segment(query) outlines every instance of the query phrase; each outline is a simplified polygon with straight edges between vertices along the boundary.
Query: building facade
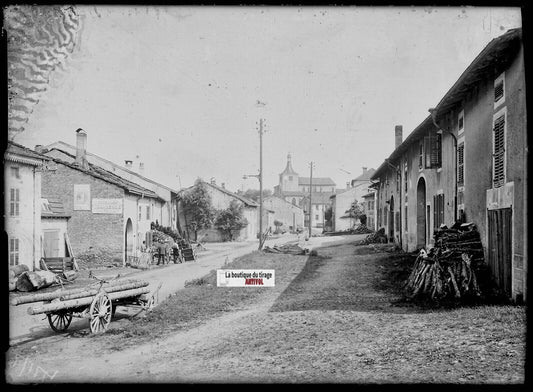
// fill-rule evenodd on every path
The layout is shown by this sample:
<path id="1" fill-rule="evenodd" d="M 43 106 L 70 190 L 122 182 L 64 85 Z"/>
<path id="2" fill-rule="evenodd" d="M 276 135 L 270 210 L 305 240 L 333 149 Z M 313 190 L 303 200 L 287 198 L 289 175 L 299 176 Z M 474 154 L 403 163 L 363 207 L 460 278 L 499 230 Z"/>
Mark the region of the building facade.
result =
<path id="1" fill-rule="evenodd" d="M 286 167 L 283 172 L 279 174 L 279 184 L 274 187 L 274 195 L 279 197 L 303 209 L 304 213 L 304 226 L 309 227 L 309 219 L 311 219 L 311 228 L 321 229 L 325 229 L 325 213 L 327 208 L 331 206 L 330 196 L 336 193 L 336 184 L 330 177 L 302 177 L 292 168 L 291 155 L 288 153 Z M 309 206 L 309 199 L 311 199 L 311 206 Z"/>
<path id="2" fill-rule="evenodd" d="M 42 233 L 41 226 L 41 175 L 46 158 L 21 145 L 12 142 L 8 142 L 4 157 L 4 228 L 7 238 L 8 265 L 12 266 L 22 264 L 27 265 L 31 271 L 37 266 L 41 255 L 41 237 Z"/>
<path id="3" fill-rule="evenodd" d="M 277 228 L 273 226 L 275 219 L 283 224 L 282 229 L 291 232 L 304 229 L 304 214 L 303 209 L 277 196 L 270 196 L 263 199 L 263 206 L 273 212 L 272 221 L 270 227 L 272 232 Z"/>
<path id="4" fill-rule="evenodd" d="M 498 285 L 513 299 L 519 300 L 527 298 L 527 149 L 527 136 L 524 59 L 520 29 L 514 29 L 491 41 L 476 58 L 426 118 L 403 142 L 397 143 L 395 150 L 376 172 L 371 179 L 379 181 L 377 200 L 378 227 L 385 227 L 390 239 L 401 244 L 405 250 L 410 251 L 432 245 L 434 230 L 444 224 L 449 226 L 456 221 L 473 222 L 479 230 L 486 260 Z"/>
<path id="5" fill-rule="evenodd" d="M 74 255 L 78 257 L 93 254 L 101 254 L 111 261 L 122 262 L 123 265 L 132 258 L 139 256 L 140 249 L 151 224 L 161 220 L 165 201 L 152 191 L 122 178 L 94 164 L 89 163 L 86 158 L 84 143 L 79 144 L 74 162 L 64 161 L 58 158 L 50 156 L 50 160 L 56 165 L 55 170 L 43 171 L 42 194 L 45 199 L 59 200 L 64 207 L 64 213 L 70 216 L 68 224 L 68 234 Z M 79 131 L 79 137 L 84 137 L 83 131 Z"/>

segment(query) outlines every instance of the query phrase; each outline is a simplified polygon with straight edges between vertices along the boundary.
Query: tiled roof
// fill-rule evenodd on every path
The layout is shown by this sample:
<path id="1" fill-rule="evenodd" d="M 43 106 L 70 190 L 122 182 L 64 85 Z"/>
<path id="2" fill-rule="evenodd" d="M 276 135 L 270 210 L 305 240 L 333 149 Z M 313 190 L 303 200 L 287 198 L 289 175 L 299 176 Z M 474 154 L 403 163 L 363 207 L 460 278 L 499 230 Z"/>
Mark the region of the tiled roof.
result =
<path id="1" fill-rule="evenodd" d="M 314 185 L 321 186 L 319 185 L 335 186 L 336 184 L 331 178 L 327 177 L 313 177 L 312 180 L 312 185 Z M 299 185 L 310 185 L 310 177 L 299 177 L 298 181 Z"/>
<path id="2" fill-rule="evenodd" d="M 4 156 L 4 160 L 19 160 L 24 163 L 32 164 L 37 165 L 42 164 L 43 161 L 48 161 L 49 158 L 13 141 L 8 141 L 6 150 Z"/>
<path id="3" fill-rule="evenodd" d="M 42 200 L 41 217 L 46 218 L 68 218 L 71 216 L 66 214 L 64 208 L 63 203 L 59 199 L 55 198 L 47 197 L 43 197 Z"/>
<path id="4" fill-rule="evenodd" d="M 47 157 L 51 160 L 57 163 L 85 173 L 86 174 L 121 187 L 131 193 L 162 200 L 156 193 L 148 189 L 142 187 L 102 168 L 94 164 L 88 163 L 89 168 L 85 169 L 76 162 L 71 163 L 54 157 Z M 67 155 L 73 157 L 72 155 L 63 151 Z"/>
<path id="5" fill-rule="evenodd" d="M 255 202 L 255 201 L 245 197 L 232 192 L 215 184 L 207 183 L 209 182 L 202 181 L 202 183 L 211 187 L 223 193 L 233 197 L 238 200 L 242 202 L 247 206 L 252 207 L 259 207 L 259 203 Z M 178 192 L 178 196 L 188 191 L 188 190 L 192 190 L 196 185 L 194 185 L 183 189 Z"/>
<path id="6" fill-rule="evenodd" d="M 364 173 L 352 180 L 352 182 L 359 181 L 369 181 L 373 174 L 375 173 L 376 169 L 372 168 L 367 170 Z"/>

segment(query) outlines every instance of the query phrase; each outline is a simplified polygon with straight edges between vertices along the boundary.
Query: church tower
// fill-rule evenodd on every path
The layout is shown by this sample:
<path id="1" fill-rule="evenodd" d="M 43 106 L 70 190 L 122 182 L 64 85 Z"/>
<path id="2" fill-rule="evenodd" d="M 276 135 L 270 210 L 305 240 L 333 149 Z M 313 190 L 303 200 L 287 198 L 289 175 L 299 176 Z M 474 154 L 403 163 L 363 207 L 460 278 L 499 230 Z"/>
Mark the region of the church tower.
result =
<path id="1" fill-rule="evenodd" d="M 285 169 L 279 176 L 279 188 L 281 193 L 288 192 L 298 192 L 299 188 L 298 173 L 296 173 L 292 167 L 291 160 L 291 155 L 290 152 L 287 156 L 287 164 Z"/>

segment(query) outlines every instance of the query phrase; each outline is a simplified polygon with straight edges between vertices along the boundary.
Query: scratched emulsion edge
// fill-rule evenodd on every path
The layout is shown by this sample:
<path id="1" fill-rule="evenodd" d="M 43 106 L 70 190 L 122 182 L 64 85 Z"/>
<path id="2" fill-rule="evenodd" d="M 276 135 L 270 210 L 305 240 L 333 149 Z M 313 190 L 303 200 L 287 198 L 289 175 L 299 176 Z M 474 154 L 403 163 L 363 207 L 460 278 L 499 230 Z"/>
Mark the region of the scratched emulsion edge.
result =
<path id="1" fill-rule="evenodd" d="M 8 139 L 12 140 L 23 131 L 35 107 L 43 97 L 50 83 L 50 79 L 54 72 L 65 72 L 72 54 L 79 44 L 83 25 L 83 17 L 74 6 L 45 6 L 17 5 L 4 7 L 4 33 L 7 37 L 8 83 Z"/>

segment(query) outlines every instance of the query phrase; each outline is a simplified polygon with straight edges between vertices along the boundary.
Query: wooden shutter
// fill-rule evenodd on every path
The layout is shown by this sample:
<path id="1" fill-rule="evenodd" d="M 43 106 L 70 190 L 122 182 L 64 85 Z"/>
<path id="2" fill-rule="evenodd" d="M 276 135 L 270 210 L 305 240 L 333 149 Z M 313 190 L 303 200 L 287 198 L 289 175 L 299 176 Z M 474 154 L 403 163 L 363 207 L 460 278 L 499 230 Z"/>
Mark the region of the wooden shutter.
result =
<path id="1" fill-rule="evenodd" d="M 503 78 L 499 83 L 495 85 L 494 90 L 494 102 L 496 102 L 501 99 L 504 95 L 504 85 Z"/>
<path id="2" fill-rule="evenodd" d="M 457 172 L 458 170 L 457 177 L 457 183 L 461 185 L 464 184 L 464 143 L 462 143 L 458 146 L 457 157 L 458 161 L 457 166 L 458 164 Z"/>
<path id="3" fill-rule="evenodd" d="M 431 138 L 430 136 L 426 136 L 425 138 L 424 136 L 424 167 L 427 168 L 431 168 Z"/>
<path id="4" fill-rule="evenodd" d="M 435 135 L 430 137 L 431 151 L 430 162 L 431 160 L 431 167 L 440 167 L 441 165 L 441 134 L 437 134 Z"/>
<path id="5" fill-rule="evenodd" d="M 505 113 L 494 121 L 493 132 L 493 146 L 494 150 L 493 157 L 493 184 L 494 188 L 497 188 L 503 186 L 505 182 Z"/>

